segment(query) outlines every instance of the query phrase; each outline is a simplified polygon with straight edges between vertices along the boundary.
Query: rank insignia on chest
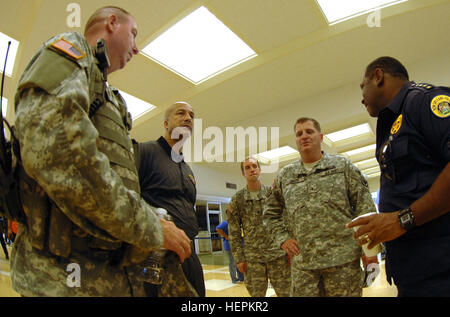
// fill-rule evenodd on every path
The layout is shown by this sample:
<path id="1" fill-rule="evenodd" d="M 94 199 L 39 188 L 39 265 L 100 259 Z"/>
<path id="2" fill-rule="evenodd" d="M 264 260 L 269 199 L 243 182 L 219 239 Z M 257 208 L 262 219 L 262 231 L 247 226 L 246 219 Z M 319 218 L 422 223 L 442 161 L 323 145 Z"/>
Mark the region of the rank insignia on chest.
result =
<path id="1" fill-rule="evenodd" d="M 403 114 L 399 115 L 393 124 L 391 128 L 390 132 L 392 135 L 396 134 L 399 130 L 402 124 L 402 115 Z"/>
<path id="2" fill-rule="evenodd" d="M 450 104 L 449 106 L 450 100 L 450 96 L 446 95 L 438 95 L 432 99 L 431 104 L 430 106 L 433 113 L 440 118 L 446 118 L 450 116 Z"/>
<path id="3" fill-rule="evenodd" d="M 86 54 L 73 44 L 63 38 L 62 38 L 51 44 L 51 46 L 66 54 L 75 59 L 78 60 L 86 56 Z"/>

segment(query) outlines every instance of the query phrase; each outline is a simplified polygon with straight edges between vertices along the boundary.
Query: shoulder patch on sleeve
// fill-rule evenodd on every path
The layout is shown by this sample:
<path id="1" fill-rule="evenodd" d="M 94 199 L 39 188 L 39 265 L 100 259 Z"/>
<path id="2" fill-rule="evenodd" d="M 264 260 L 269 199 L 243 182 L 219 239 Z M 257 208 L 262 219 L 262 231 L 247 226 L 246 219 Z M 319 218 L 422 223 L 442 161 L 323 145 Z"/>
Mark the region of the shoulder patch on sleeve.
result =
<path id="1" fill-rule="evenodd" d="M 77 60 L 78 60 L 86 56 L 86 54 L 80 49 L 72 43 L 66 40 L 62 37 L 62 38 L 52 43 L 51 46 L 71 57 Z"/>
<path id="2" fill-rule="evenodd" d="M 440 118 L 448 118 L 450 115 L 450 96 L 446 95 L 439 95 L 435 97 L 434 97 L 431 102 L 430 107 L 433 114 Z"/>
<path id="3" fill-rule="evenodd" d="M 228 204 L 227 208 L 227 212 L 230 214 L 232 214 L 233 210 L 231 206 L 231 202 L 230 204 Z"/>

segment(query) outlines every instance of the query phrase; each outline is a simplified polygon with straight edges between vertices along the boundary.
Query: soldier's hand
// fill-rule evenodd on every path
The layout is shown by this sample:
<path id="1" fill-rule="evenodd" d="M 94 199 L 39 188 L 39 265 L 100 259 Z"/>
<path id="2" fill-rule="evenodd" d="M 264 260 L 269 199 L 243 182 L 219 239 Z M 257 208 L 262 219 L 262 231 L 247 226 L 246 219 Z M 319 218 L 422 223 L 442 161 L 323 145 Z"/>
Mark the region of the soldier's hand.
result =
<path id="1" fill-rule="evenodd" d="M 162 219 L 160 219 L 164 237 L 164 249 L 174 251 L 179 257 L 182 264 L 186 258 L 190 257 L 191 253 L 191 241 L 187 236 L 184 231 L 176 227 L 176 226 L 173 222 Z"/>
<path id="2" fill-rule="evenodd" d="M 293 258 L 292 257 L 299 254 L 300 252 L 299 250 L 297 241 L 294 239 L 287 239 L 281 246 L 281 248 L 288 254 L 289 258 Z"/>

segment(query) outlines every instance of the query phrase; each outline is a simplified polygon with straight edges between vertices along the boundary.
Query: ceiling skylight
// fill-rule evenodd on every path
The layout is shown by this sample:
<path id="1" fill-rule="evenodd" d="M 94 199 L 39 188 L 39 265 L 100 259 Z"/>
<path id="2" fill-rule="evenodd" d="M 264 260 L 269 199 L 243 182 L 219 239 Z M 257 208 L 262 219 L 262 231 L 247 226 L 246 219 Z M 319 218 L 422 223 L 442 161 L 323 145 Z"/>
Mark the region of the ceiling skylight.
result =
<path id="1" fill-rule="evenodd" d="M 282 161 L 289 159 L 294 158 L 298 156 L 298 151 L 289 146 L 284 146 L 279 148 L 278 148 L 257 154 L 255 155 L 256 159 L 257 159 L 263 163 L 267 164 L 271 164 L 271 162 L 275 160 Z"/>
<path id="2" fill-rule="evenodd" d="M 366 146 L 352 150 L 343 153 L 343 154 L 349 157 L 364 153 L 369 152 L 374 156 L 375 154 L 376 144 L 371 144 L 373 145 Z"/>
<path id="3" fill-rule="evenodd" d="M 374 167 L 378 167 L 378 163 L 376 159 L 377 158 L 373 158 L 369 159 L 354 163 L 357 167 L 361 170 Z"/>
<path id="4" fill-rule="evenodd" d="M 377 165 L 376 167 L 368 168 L 361 171 L 361 172 L 369 178 L 380 176 L 381 173 L 379 168 Z"/>
<path id="5" fill-rule="evenodd" d="M 0 73 L 4 72 L 3 71 L 4 63 L 7 49 L 8 45 L 8 41 L 11 41 L 11 45 L 9 50 L 8 57 L 5 74 L 11 77 L 12 75 L 13 70 L 16 56 L 19 44 L 20 43 L 16 40 L 12 38 L 1 32 L 0 33 Z"/>
<path id="6" fill-rule="evenodd" d="M 379 9 L 407 1 L 408 0 L 398 0 L 394 1 L 392 0 L 339 0 L 341 1 L 333 0 L 317 0 L 317 4 L 318 3 L 327 20 L 330 25 L 338 23 L 346 20 L 369 12 L 375 9 Z"/>
<path id="7" fill-rule="evenodd" d="M 332 142 L 337 142 L 355 137 L 362 135 L 370 134 L 371 133 L 371 129 L 368 123 L 365 123 L 360 125 L 349 128 L 325 135 L 325 137 L 329 139 Z"/>
<path id="8" fill-rule="evenodd" d="M 157 107 L 140 99 L 122 91 L 120 91 L 121 96 L 124 98 L 127 106 L 128 111 L 130 112 L 133 120 L 147 112 L 152 110 Z"/>
<path id="9" fill-rule="evenodd" d="M 181 20 L 170 28 L 144 48 L 141 52 L 145 55 L 192 82 L 198 84 L 211 77 L 238 64 L 256 56 L 255 52 L 235 34 L 219 20 L 206 8 L 202 6 Z"/>

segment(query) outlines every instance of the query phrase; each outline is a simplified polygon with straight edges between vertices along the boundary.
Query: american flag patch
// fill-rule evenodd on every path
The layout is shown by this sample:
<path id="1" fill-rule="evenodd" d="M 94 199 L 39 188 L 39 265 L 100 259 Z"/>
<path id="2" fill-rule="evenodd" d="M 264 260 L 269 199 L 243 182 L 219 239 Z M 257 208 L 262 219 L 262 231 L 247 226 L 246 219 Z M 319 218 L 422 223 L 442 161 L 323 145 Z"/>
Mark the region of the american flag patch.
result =
<path id="1" fill-rule="evenodd" d="M 51 46 L 63 52 L 68 55 L 77 60 L 82 58 L 87 55 L 73 44 L 63 38 L 62 38 L 51 44 Z"/>

